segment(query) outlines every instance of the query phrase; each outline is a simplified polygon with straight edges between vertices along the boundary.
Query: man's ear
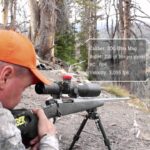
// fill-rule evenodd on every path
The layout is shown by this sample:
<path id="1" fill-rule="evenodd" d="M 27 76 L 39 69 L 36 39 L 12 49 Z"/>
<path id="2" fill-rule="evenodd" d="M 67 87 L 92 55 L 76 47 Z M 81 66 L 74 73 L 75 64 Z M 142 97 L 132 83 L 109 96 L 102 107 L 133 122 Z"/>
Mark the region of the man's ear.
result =
<path id="1" fill-rule="evenodd" d="M 10 65 L 6 65 L 8 66 L 4 66 L 0 71 L 0 89 L 2 89 L 4 87 L 8 80 L 9 79 L 14 75 L 14 67 Z"/>

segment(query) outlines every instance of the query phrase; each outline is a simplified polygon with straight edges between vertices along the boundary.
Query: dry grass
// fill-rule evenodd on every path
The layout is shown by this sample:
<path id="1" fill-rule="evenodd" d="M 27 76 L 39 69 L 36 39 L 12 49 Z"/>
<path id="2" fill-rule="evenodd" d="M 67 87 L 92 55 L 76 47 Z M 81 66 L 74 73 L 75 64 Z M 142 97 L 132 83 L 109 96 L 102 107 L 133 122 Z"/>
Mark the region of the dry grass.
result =
<path id="1" fill-rule="evenodd" d="M 107 86 L 103 87 L 103 91 L 104 90 L 110 93 L 119 97 L 121 97 L 130 96 L 130 95 L 129 91 L 125 89 L 120 86 L 114 85 L 105 85 Z"/>
<path id="2" fill-rule="evenodd" d="M 128 102 L 128 105 L 138 109 L 145 112 L 149 112 L 150 114 L 150 108 L 148 104 L 150 101 L 149 100 L 145 100 L 145 101 L 139 99 L 135 97 L 131 98 Z"/>
<path id="3" fill-rule="evenodd" d="M 138 109 L 145 112 L 150 112 L 150 99 L 148 100 L 141 100 L 135 96 L 134 95 L 130 95 L 129 91 L 120 86 L 114 85 L 105 85 L 102 89 L 116 96 L 121 97 L 127 97 L 127 96 L 131 98 L 132 99 L 128 100 L 128 105 Z"/>

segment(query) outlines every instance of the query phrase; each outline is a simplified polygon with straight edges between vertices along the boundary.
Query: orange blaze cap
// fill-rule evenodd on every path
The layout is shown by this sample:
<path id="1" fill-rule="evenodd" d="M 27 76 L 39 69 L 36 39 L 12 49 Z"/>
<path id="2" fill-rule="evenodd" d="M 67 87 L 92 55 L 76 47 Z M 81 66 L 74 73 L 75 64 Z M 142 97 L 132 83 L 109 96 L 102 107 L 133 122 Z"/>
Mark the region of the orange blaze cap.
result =
<path id="1" fill-rule="evenodd" d="M 28 68 L 38 80 L 46 84 L 50 84 L 50 81 L 43 76 L 40 71 L 36 68 L 36 55 L 35 50 L 30 40 L 24 36 L 11 30 L 0 30 L 0 60 L 6 62 L 22 66 Z"/>

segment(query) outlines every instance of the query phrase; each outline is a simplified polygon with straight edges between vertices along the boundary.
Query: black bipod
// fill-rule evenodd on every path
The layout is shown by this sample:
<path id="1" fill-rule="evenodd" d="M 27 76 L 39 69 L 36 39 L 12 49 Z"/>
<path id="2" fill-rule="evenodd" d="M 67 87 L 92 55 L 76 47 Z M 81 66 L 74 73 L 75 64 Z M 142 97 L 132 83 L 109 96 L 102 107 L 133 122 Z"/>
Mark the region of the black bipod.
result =
<path id="1" fill-rule="evenodd" d="M 73 147 L 78 140 L 79 140 L 80 136 L 81 133 L 88 119 L 93 119 L 95 122 L 96 126 L 99 132 L 100 130 L 103 136 L 105 145 L 108 147 L 108 150 L 111 150 L 109 139 L 107 137 L 104 129 L 99 116 L 97 112 L 97 111 L 96 107 L 95 109 L 87 110 L 87 114 L 88 113 L 82 122 L 76 134 L 75 135 L 71 144 L 69 150 L 72 150 Z"/>

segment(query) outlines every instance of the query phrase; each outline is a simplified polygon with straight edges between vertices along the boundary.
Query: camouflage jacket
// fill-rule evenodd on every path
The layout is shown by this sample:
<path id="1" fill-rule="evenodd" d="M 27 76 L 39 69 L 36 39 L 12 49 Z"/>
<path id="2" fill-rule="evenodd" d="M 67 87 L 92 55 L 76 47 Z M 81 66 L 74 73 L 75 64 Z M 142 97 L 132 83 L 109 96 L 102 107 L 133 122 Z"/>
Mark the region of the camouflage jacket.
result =
<path id="1" fill-rule="evenodd" d="M 2 107 L 1 103 L 0 106 L 0 150 L 25 150 L 25 148 L 22 142 L 20 130 L 16 127 L 14 118 L 10 111 Z M 49 135 L 47 135 L 43 137 L 40 142 L 40 150 L 58 150 L 58 140 L 54 137 L 56 136 Z"/>

